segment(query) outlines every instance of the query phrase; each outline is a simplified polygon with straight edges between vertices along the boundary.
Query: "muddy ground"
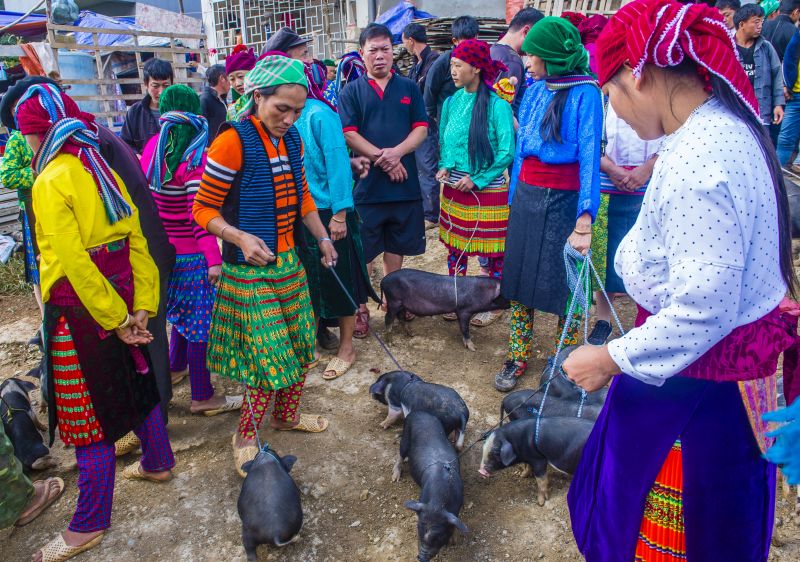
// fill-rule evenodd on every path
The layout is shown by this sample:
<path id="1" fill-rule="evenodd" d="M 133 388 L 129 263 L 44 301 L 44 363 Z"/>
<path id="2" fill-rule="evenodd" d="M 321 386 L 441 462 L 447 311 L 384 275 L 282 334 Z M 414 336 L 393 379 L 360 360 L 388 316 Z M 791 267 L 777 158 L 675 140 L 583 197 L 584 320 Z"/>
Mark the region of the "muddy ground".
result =
<path id="1" fill-rule="evenodd" d="M 259 548 L 259 561 L 411 561 L 416 559 L 416 518 L 402 503 L 418 497 L 418 489 L 406 472 L 399 483 L 392 483 L 390 473 L 402 428 L 380 429 L 386 408 L 371 400 L 367 388 L 379 373 L 393 368 L 372 338 L 356 342 L 359 360 L 349 373 L 337 381 L 323 382 L 320 366 L 308 377 L 302 410 L 326 415 L 331 421 L 329 431 L 316 435 L 265 430 L 261 434 L 280 454 L 295 454 L 299 459 L 292 473 L 302 491 L 305 524 L 299 541 L 281 549 Z M 112 527 L 100 547 L 77 560 L 110 561 L 207 561 L 244 560 L 236 502 L 242 481 L 234 471 L 230 440 L 239 418 L 234 413 L 212 418 L 189 415 L 189 386 L 187 381 L 178 386 L 170 411 L 169 433 L 176 456 L 175 480 L 165 484 L 124 481 L 118 473 L 137 458 L 132 454 L 119 460 Z M 484 481 L 478 475 L 480 444 L 463 456 L 461 467 L 465 488 L 465 503 L 461 515 L 471 533 L 441 553 L 438 561 L 528 561 L 569 562 L 581 559 L 573 543 L 565 500 L 569 479 L 555 474 L 551 478 L 551 498 L 544 507 L 537 506 L 534 480 L 518 478 L 513 468 Z M 437 318 L 422 318 L 412 322 L 413 338 L 397 332 L 391 348 L 403 366 L 429 380 L 454 387 L 465 399 L 471 412 L 466 444 L 470 444 L 497 421 L 501 396 L 493 387 L 494 373 L 501 367 L 506 350 L 507 318 L 472 334 L 478 351 L 472 354 L 463 348 L 456 325 Z M 73 453 L 57 441 L 53 450 L 59 466 L 34 476 L 60 475 L 68 484 L 64 496 L 31 525 L 0 537 L 0 561 L 23 561 L 66 526 L 75 506 L 77 473 Z M 26 371 L 38 361 L 38 352 L 24 344 L 35 329 L 37 310 L 32 298 L 0 296 L 0 379 Z M 800 517 L 793 514 L 794 499 L 779 495 L 778 524 L 771 560 L 800 561 Z M 536 355 L 520 387 L 532 387 L 552 349 L 555 323 L 544 315 L 536 320 Z M 428 254 L 409 260 L 406 266 L 445 273 L 444 252 L 430 231 Z M 626 326 L 632 323 L 633 307 L 628 302 L 621 307 Z M 373 311 L 372 327 L 382 332 L 382 315 Z M 216 386 L 236 394 L 236 385 L 220 380 Z"/>

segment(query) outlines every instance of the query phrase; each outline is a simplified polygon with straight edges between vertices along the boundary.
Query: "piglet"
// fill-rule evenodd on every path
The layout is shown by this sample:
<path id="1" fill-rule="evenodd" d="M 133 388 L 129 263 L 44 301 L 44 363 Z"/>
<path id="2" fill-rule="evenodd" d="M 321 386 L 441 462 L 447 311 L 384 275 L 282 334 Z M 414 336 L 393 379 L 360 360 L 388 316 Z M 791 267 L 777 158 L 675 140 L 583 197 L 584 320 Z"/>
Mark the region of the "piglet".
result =
<path id="1" fill-rule="evenodd" d="M 536 418 L 517 420 L 507 424 L 491 433 L 484 443 L 479 474 L 487 479 L 493 473 L 518 463 L 525 463 L 531 468 L 538 486 L 538 504 L 543 506 L 549 495 L 548 464 L 561 472 L 571 475 L 575 472 L 585 444 L 594 424 L 593 420 L 571 417 L 541 417 L 538 443 L 535 438 L 536 432 Z"/>
<path id="2" fill-rule="evenodd" d="M 458 277 L 455 281 L 452 276 L 442 275 L 411 269 L 402 269 L 386 275 L 381 282 L 381 291 L 387 303 L 387 312 L 385 318 L 387 334 L 391 333 L 394 320 L 398 319 L 406 327 L 406 332 L 410 333 L 408 326 L 404 321 L 405 312 L 410 312 L 418 316 L 430 316 L 448 313 L 455 313 L 458 319 L 465 347 L 471 351 L 476 350 L 470 336 L 470 319 L 475 314 L 509 307 L 509 302 L 500 295 L 500 281 L 490 277 Z"/>
<path id="3" fill-rule="evenodd" d="M 274 450 L 265 448 L 258 453 L 254 460 L 244 464 L 242 468 L 247 474 L 243 482 L 237 505 L 238 512 L 242 523 L 242 539 L 247 558 L 250 562 L 257 560 L 256 551 L 258 545 L 269 544 L 280 547 L 292 542 L 298 538 L 303 522 L 303 515 L 299 490 L 289 473 L 297 459 L 290 455 L 281 458 Z"/>
<path id="4" fill-rule="evenodd" d="M 458 516 L 463 503 L 463 484 L 461 480 L 459 458 L 448 440 L 441 422 L 435 417 L 423 411 L 412 411 L 406 418 L 397 459 L 392 472 L 392 481 L 400 480 L 402 461 L 408 460 L 410 471 L 413 479 L 421 489 L 419 501 L 407 501 L 404 506 L 417 513 L 418 549 L 418 561 L 428 562 L 449 542 L 455 528 L 465 534 L 469 531 Z"/>
<path id="5" fill-rule="evenodd" d="M 4 431 L 9 438 L 14 448 L 15 455 L 26 469 L 41 470 L 55 466 L 55 462 L 52 458 L 39 429 L 45 429 L 32 409 L 28 393 L 36 387 L 32 383 L 14 378 L 9 378 L 0 385 L 0 410 Z"/>
<path id="6" fill-rule="evenodd" d="M 426 382 L 416 375 L 406 371 L 393 371 L 382 374 L 370 388 L 370 393 L 374 399 L 388 406 L 387 418 L 380 424 L 385 430 L 411 411 L 421 410 L 433 415 L 440 420 L 447 435 L 454 433 L 454 441 L 458 450 L 462 448 L 469 415 L 469 410 L 461 396 L 453 388 Z"/>
<path id="7" fill-rule="evenodd" d="M 580 411 L 580 417 L 591 420 L 596 420 L 604 403 L 589 399 L 591 393 L 587 394 L 587 398 L 581 408 L 580 399 L 566 399 L 562 397 L 558 397 L 548 393 L 542 407 L 543 390 L 524 389 L 510 393 L 502 400 L 500 415 L 500 426 L 506 421 L 511 421 L 536 417 L 541 407 L 541 415 L 548 417 L 577 417 Z"/>

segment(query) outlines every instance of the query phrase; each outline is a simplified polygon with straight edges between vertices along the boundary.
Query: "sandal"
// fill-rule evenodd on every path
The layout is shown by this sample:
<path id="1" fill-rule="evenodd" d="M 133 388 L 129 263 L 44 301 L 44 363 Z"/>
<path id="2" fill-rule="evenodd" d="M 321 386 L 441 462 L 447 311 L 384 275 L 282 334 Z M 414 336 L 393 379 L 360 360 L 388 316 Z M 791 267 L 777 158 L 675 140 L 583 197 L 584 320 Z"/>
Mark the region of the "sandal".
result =
<path id="1" fill-rule="evenodd" d="M 457 320 L 457 315 L 455 312 L 451 312 L 442 315 L 442 318 L 447 321 L 453 321 Z"/>
<path id="2" fill-rule="evenodd" d="M 164 483 L 170 481 L 173 477 L 173 476 L 170 470 L 168 478 L 161 479 L 154 477 L 148 472 L 141 467 L 141 464 L 138 460 L 137 462 L 125 468 L 122 473 L 123 477 L 130 480 L 143 480 L 158 483 Z"/>
<path id="3" fill-rule="evenodd" d="M 126 455 L 136 450 L 141 446 L 141 442 L 134 432 L 129 432 L 115 442 L 115 456 L 118 457 Z"/>
<path id="4" fill-rule="evenodd" d="M 299 416 L 298 423 L 292 427 L 282 428 L 275 428 L 281 431 L 300 431 L 314 433 L 319 433 L 324 431 L 328 428 L 329 422 L 327 419 L 320 415 L 309 415 L 300 413 Z"/>
<path id="5" fill-rule="evenodd" d="M 81 546 L 72 547 L 66 544 L 60 532 L 56 538 L 51 541 L 39 550 L 42 554 L 42 562 L 62 562 L 72 558 L 99 545 L 102 541 L 105 533 L 104 532 Z"/>
<path id="6" fill-rule="evenodd" d="M 503 312 L 501 311 L 488 311 L 486 312 L 482 312 L 475 315 L 470 322 L 471 326 L 481 327 L 485 327 L 493 323 L 502 316 Z"/>
<path id="7" fill-rule="evenodd" d="M 233 452 L 235 467 L 237 472 L 242 478 L 246 477 L 246 473 L 242 469 L 243 465 L 255 459 L 259 451 L 258 447 L 252 445 L 239 448 L 236 445 L 236 433 L 232 437 Z"/>
<path id="8" fill-rule="evenodd" d="M 339 358 L 338 356 L 335 356 L 328 364 L 321 377 L 325 380 L 333 380 L 342 376 L 351 368 L 353 362 L 348 362 Z M 329 375 L 328 372 L 333 372 L 333 375 Z"/>
<path id="9" fill-rule="evenodd" d="M 202 414 L 209 417 L 215 416 L 223 413 L 240 410 L 242 408 L 243 400 L 243 395 L 237 396 L 225 396 L 225 404 L 218 408 L 203 411 L 191 412 L 194 414 Z"/>
<path id="10" fill-rule="evenodd" d="M 42 503 L 29 513 L 16 521 L 15 526 L 22 527 L 36 519 L 44 510 L 55 502 L 62 494 L 65 488 L 65 483 L 60 477 L 52 477 L 41 481 L 44 490 Z M 52 481 L 58 485 L 55 493 L 50 493 Z"/>
<path id="11" fill-rule="evenodd" d="M 356 326 L 354 332 L 354 337 L 360 339 L 366 338 L 369 333 L 369 318 L 370 320 L 369 310 L 363 310 L 359 308 L 356 312 Z"/>
<path id="12" fill-rule="evenodd" d="M 171 382 L 172 386 L 176 386 L 181 382 L 187 377 L 189 373 L 189 369 L 187 367 L 185 370 L 178 372 L 171 372 Z"/>

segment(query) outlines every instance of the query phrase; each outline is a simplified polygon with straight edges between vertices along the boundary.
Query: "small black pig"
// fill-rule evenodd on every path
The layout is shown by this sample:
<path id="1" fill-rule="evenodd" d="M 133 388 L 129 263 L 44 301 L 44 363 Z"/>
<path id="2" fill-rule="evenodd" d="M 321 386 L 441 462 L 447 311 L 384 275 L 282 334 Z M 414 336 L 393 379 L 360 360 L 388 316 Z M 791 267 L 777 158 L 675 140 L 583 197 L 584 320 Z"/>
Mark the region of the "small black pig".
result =
<path id="1" fill-rule="evenodd" d="M 481 277 L 470 276 L 458 277 L 456 283 L 451 276 L 435 274 L 412 269 L 402 269 L 386 275 L 381 282 L 381 290 L 387 302 L 387 312 L 385 318 L 387 334 L 391 333 L 394 320 L 398 319 L 406 327 L 406 333 L 410 332 L 404 317 L 406 310 L 418 316 L 430 316 L 455 312 L 457 316 L 465 347 L 471 351 L 477 350 L 470 339 L 470 320 L 474 314 L 508 307 L 509 303 L 500 293 L 500 281 L 490 277 Z"/>
<path id="2" fill-rule="evenodd" d="M 303 515 L 299 490 L 289 473 L 297 459 L 290 455 L 281 458 L 273 449 L 262 449 L 253 461 L 245 463 L 242 468 L 247 474 L 243 482 L 237 505 L 238 512 L 242 523 L 242 539 L 247 558 L 250 562 L 257 560 L 256 551 L 258 545 L 269 544 L 280 547 L 290 543 L 297 539 L 303 524 Z"/>
<path id="3" fill-rule="evenodd" d="M 398 456 L 392 472 L 392 481 L 400 480 L 402 462 L 408 459 L 411 476 L 421 489 L 419 501 L 407 501 L 404 506 L 417 513 L 418 549 L 418 561 L 429 562 L 450 540 L 455 527 L 464 534 L 469 532 L 458 516 L 463 503 L 463 484 L 461 480 L 459 458 L 448 440 L 440 420 L 424 411 L 413 411 L 406 417 Z"/>
<path id="4" fill-rule="evenodd" d="M 374 399 L 388 406 L 387 418 L 379 425 L 386 429 L 411 411 L 424 411 L 437 417 L 448 435 L 455 432 L 454 441 L 458 450 L 462 448 L 469 415 L 469 410 L 461 396 L 452 388 L 432 383 L 427 383 L 415 374 L 405 371 L 391 371 L 380 376 L 371 386 L 369 390 Z"/>
<path id="5" fill-rule="evenodd" d="M 538 486 L 538 504 L 543 506 L 549 495 L 549 484 L 547 472 L 548 464 L 562 472 L 571 475 L 575 472 L 585 444 L 594 424 L 593 420 L 571 417 L 541 417 L 538 443 L 535 442 L 536 419 L 524 419 L 511 422 L 491 433 L 484 444 L 479 474 L 484 477 L 490 477 L 493 473 L 518 463 L 527 463 L 532 471 Z"/>
<path id="6" fill-rule="evenodd" d="M 791 235 L 794 240 L 800 238 L 800 185 L 794 182 L 800 181 L 797 177 L 790 178 L 784 175 L 785 183 L 788 198 L 791 228 Z"/>
<path id="7" fill-rule="evenodd" d="M 503 425 L 505 415 L 508 415 L 507 421 L 536 417 L 542 404 L 543 390 L 524 389 L 510 393 L 502 400 L 500 415 L 500 425 Z M 603 406 L 602 402 L 598 403 L 597 400 L 589 400 L 590 395 L 596 393 L 589 393 L 581 409 L 580 398 L 572 400 L 554 396 L 548 392 L 541 415 L 547 417 L 577 417 L 579 410 L 582 418 L 596 420 Z"/>
<path id="8" fill-rule="evenodd" d="M 43 437 L 39 430 L 45 429 L 32 409 L 28 393 L 36 387 L 30 382 L 9 378 L 0 385 L 0 413 L 5 433 L 13 444 L 15 455 L 26 469 L 41 470 L 55 466 L 55 462 L 50 455 L 49 449 L 44 443 Z"/>
<path id="9" fill-rule="evenodd" d="M 581 399 L 582 393 L 581 388 L 568 379 L 562 368 L 564 362 L 571 353 L 580 346 L 574 345 L 563 348 L 557 358 L 551 357 L 543 370 L 539 381 L 542 388 L 550 375 L 552 363 L 555 359 L 556 365 L 548 392 L 548 398 L 553 397 L 579 403 Z M 608 389 L 604 388 L 597 391 L 586 394 L 585 405 L 600 406 L 604 404 Z"/>

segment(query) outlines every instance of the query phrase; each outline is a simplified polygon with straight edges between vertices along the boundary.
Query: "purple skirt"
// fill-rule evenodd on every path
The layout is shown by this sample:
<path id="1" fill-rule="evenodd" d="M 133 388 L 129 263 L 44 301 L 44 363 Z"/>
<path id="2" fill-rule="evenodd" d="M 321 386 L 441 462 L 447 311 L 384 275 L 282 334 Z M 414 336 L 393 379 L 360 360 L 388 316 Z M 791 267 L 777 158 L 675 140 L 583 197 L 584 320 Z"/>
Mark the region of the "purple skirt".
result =
<path id="1" fill-rule="evenodd" d="M 661 387 L 646 384 L 630 376 L 620 375 L 613 381 L 604 407 L 585 446 L 582 458 L 569 490 L 568 499 L 573 531 L 579 549 L 588 562 L 629 562 L 633 560 L 646 497 L 673 443 L 680 437 L 682 445 L 683 477 L 683 503 L 687 556 L 689 562 L 758 562 L 767 560 L 773 526 L 775 499 L 775 467 L 763 459 L 755 438 L 736 382 L 714 382 L 678 376 L 667 379 Z"/>

